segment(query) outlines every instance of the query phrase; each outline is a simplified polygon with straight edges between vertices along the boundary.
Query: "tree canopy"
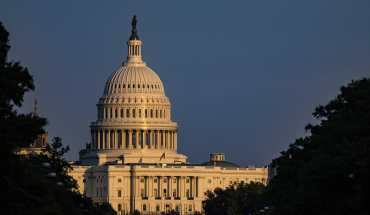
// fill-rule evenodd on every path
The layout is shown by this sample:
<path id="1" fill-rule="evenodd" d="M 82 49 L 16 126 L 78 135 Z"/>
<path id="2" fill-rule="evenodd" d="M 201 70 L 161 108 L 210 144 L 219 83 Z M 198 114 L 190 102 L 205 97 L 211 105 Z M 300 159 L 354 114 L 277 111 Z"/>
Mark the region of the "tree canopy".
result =
<path id="1" fill-rule="evenodd" d="M 205 192 L 206 199 L 202 203 L 205 214 L 224 215 L 252 214 L 255 210 L 261 207 L 263 190 L 265 186 L 261 183 L 257 183 L 251 182 L 250 184 L 246 183 L 244 184 L 235 182 L 235 183 L 224 189 L 220 188 L 216 188 L 214 191 L 210 191 Z"/>
<path id="2" fill-rule="evenodd" d="M 311 134 L 307 137 L 298 139 L 290 145 L 287 150 L 282 152 L 280 157 L 276 158 L 273 163 L 277 168 L 277 174 L 271 181 L 267 191 L 267 195 L 276 207 L 275 214 L 303 214 L 370 214 L 370 208 L 370 170 L 370 79 L 363 78 L 340 88 L 341 93 L 327 104 L 316 107 L 313 115 L 321 122 L 316 125 L 309 124 L 304 128 Z"/>

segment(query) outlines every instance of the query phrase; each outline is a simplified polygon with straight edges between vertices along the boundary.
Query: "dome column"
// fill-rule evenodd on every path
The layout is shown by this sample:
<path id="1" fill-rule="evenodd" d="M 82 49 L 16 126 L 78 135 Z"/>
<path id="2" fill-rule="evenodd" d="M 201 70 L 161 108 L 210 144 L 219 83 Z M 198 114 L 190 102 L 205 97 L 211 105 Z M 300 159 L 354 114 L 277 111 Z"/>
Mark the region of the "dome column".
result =
<path id="1" fill-rule="evenodd" d="M 106 134 L 105 136 L 105 130 L 102 130 L 102 149 L 105 149 L 105 142 L 106 144 L 105 138 Z"/>
<path id="2" fill-rule="evenodd" d="M 100 149 L 100 130 L 98 130 L 97 133 L 97 145 L 98 143 L 97 148 L 98 149 Z"/>
<path id="3" fill-rule="evenodd" d="M 177 130 L 175 130 L 174 133 L 174 149 L 177 149 Z"/>
<path id="4" fill-rule="evenodd" d="M 93 147 L 94 143 L 93 132 L 93 130 L 90 130 L 91 134 L 91 141 L 90 145 L 91 149 L 95 148 Z"/>
<path id="5" fill-rule="evenodd" d="M 117 146 L 119 145 L 118 142 L 118 130 L 115 130 L 114 133 L 114 138 L 115 136 L 114 141 L 115 139 L 114 144 L 114 148 L 116 149 L 120 148 Z"/>
<path id="6" fill-rule="evenodd" d="M 172 148 L 170 146 L 170 131 L 167 131 L 167 136 L 166 141 L 167 145 L 166 143 L 166 148 L 168 149 Z"/>
<path id="7" fill-rule="evenodd" d="M 148 131 L 148 148 L 152 149 L 153 148 L 152 145 L 152 130 L 148 130 L 147 133 Z"/>
<path id="8" fill-rule="evenodd" d="M 121 130 L 121 147 L 122 149 L 126 148 L 126 135 L 125 130 Z"/>
<path id="9" fill-rule="evenodd" d="M 139 136 L 140 130 L 136 130 L 135 135 L 135 148 L 138 149 L 139 147 Z"/>
<path id="10" fill-rule="evenodd" d="M 111 148 L 111 130 L 108 130 L 107 133 L 107 144 L 106 148 L 109 149 Z"/>
<path id="11" fill-rule="evenodd" d="M 142 136 L 143 138 L 142 139 L 143 143 L 143 147 L 144 149 L 148 149 L 149 143 L 147 146 L 147 140 L 146 136 L 148 132 L 145 130 L 142 132 Z"/>
<path id="12" fill-rule="evenodd" d="M 133 147 L 132 142 L 132 130 L 130 130 L 128 131 L 129 135 L 129 147 L 128 145 L 129 149 L 131 149 L 133 148 L 132 145 Z"/>

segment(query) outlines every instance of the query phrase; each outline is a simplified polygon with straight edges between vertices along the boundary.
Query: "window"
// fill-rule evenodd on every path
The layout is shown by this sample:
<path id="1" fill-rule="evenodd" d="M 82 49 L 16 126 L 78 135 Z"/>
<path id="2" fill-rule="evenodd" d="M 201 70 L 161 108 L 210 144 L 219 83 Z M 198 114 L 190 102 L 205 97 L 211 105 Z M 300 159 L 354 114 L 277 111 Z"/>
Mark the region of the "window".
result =
<path id="1" fill-rule="evenodd" d="M 96 196 L 98 199 L 98 189 L 96 192 L 97 196 Z"/>
<path id="2" fill-rule="evenodd" d="M 209 178 L 208 183 L 211 183 L 211 179 L 210 180 Z"/>
<path id="3" fill-rule="evenodd" d="M 151 85 L 151 86 L 153 90 L 153 85 Z"/>
<path id="4" fill-rule="evenodd" d="M 162 118 L 162 110 L 160 110 L 160 118 Z"/>
<path id="5" fill-rule="evenodd" d="M 138 84 L 138 88 L 140 88 L 140 84 Z"/>
<path id="6" fill-rule="evenodd" d="M 112 108 L 110 108 L 110 118 L 113 118 Z"/>
<path id="7" fill-rule="evenodd" d="M 186 183 L 189 183 L 189 179 L 186 179 Z"/>
<path id="8" fill-rule="evenodd" d="M 158 197 L 157 189 L 154 189 L 154 196 L 157 197 Z"/>
<path id="9" fill-rule="evenodd" d="M 228 183 L 232 184 L 232 181 L 231 181 Z"/>
<path id="10" fill-rule="evenodd" d="M 189 207 L 189 211 L 192 211 L 192 205 L 190 203 L 188 209 Z"/>
<path id="11" fill-rule="evenodd" d="M 133 84 L 133 88 L 135 88 L 135 84 Z"/>
<path id="12" fill-rule="evenodd" d="M 123 115 L 123 109 L 121 109 L 121 118 L 125 117 Z"/>
<path id="13" fill-rule="evenodd" d="M 121 211 L 122 209 L 122 205 L 120 204 L 118 204 L 118 211 Z"/>
<path id="14" fill-rule="evenodd" d="M 108 110 L 109 109 L 105 108 L 105 117 L 103 118 L 108 118 Z"/>
<path id="15" fill-rule="evenodd" d="M 241 181 L 241 184 L 244 184 L 244 181 Z"/>
<path id="16" fill-rule="evenodd" d="M 147 118 L 147 109 L 145 109 L 145 118 Z"/>
<path id="17" fill-rule="evenodd" d="M 103 193 L 101 190 L 101 198 Z"/>
<path id="18" fill-rule="evenodd" d="M 160 211 L 160 205 L 158 203 L 156 206 L 156 211 Z"/>
<path id="19" fill-rule="evenodd" d="M 124 83 L 123 88 L 125 88 L 125 84 Z"/>
<path id="20" fill-rule="evenodd" d="M 158 110 L 156 110 L 156 118 L 158 118 Z"/>
<path id="21" fill-rule="evenodd" d="M 176 179 L 173 179 L 173 183 L 176 183 Z"/>
<path id="22" fill-rule="evenodd" d="M 141 190 L 140 194 L 141 192 L 141 197 L 144 197 L 144 190 L 142 188 Z"/>
<path id="23" fill-rule="evenodd" d="M 173 189 L 173 197 L 176 197 L 176 189 Z"/>
<path id="24" fill-rule="evenodd" d="M 126 109 L 126 117 L 129 117 L 129 109 Z"/>
<path id="25" fill-rule="evenodd" d="M 139 118 L 141 118 L 141 109 L 139 109 Z"/>
<path id="26" fill-rule="evenodd" d="M 83 183 L 86 183 L 86 179 L 83 179 Z"/>
<path id="27" fill-rule="evenodd" d="M 157 179 L 154 179 L 154 183 L 157 183 Z"/>
<path id="28" fill-rule="evenodd" d="M 221 180 L 220 183 L 221 185 Z"/>
<path id="29" fill-rule="evenodd" d="M 121 179 L 118 179 L 118 182 L 121 182 Z"/>
<path id="30" fill-rule="evenodd" d="M 143 211 L 146 211 L 146 204 L 143 204 Z"/>
<path id="31" fill-rule="evenodd" d="M 121 197 L 121 190 L 118 190 L 118 197 Z"/>
<path id="32" fill-rule="evenodd" d="M 167 183 L 167 179 L 163 179 L 163 182 L 166 183 Z"/>
<path id="33" fill-rule="evenodd" d="M 144 182 L 144 179 L 143 178 L 139 181 Z"/>
<path id="34" fill-rule="evenodd" d="M 179 211 L 179 205 L 177 203 L 175 206 L 175 209 L 178 213 Z"/>
<path id="35" fill-rule="evenodd" d="M 135 118 L 135 109 L 133 109 L 132 112 L 132 117 Z"/>
<path id="36" fill-rule="evenodd" d="M 167 196 L 166 189 L 163 189 L 163 196 L 166 197 Z"/>
<path id="37" fill-rule="evenodd" d="M 118 118 L 118 111 L 119 110 L 115 109 L 115 118 Z"/>
<path id="38" fill-rule="evenodd" d="M 130 88 L 130 84 L 128 84 L 128 88 Z"/>
<path id="39" fill-rule="evenodd" d="M 189 198 L 189 189 L 186 189 L 186 197 Z"/>
<path id="40" fill-rule="evenodd" d="M 149 85 L 147 85 L 147 88 L 149 88 Z"/>
<path id="41" fill-rule="evenodd" d="M 165 111 L 164 109 L 163 113 L 164 111 L 164 118 L 166 118 Z"/>
<path id="42" fill-rule="evenodd" d="M 150 117 L 153 118 L 153 110 L 151 108 L 150 113 Z"/>
<path id="43" fill-rule="evenodd" d="M 157 86 L 155 84 L 155 89 L 157 89 Z"/>

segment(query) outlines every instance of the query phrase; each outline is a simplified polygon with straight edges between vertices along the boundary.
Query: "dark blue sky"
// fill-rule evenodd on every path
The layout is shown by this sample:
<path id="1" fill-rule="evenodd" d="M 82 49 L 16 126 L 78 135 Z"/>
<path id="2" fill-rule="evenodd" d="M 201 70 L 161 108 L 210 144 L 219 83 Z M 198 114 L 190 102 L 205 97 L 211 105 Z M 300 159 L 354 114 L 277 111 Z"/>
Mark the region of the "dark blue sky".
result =
<path id="1" fill-rule="evenodd" d="M 70 160 L 78 160 L 78 152 L 90 139 L 89 124 L 96 119 L 96 104 L 103 91 L 106 80 L 126 59 L 126 43 L 130 35 L 132 16 L 136 14 L 138 34 L 142 42 L 143 61 L 161 77 L 167 97 L 172 104 L 172 120 L 179 124 L 178 140 L 180 153 L 187 155 L 190 163 L 208 162 L 210 153 L 226 152 L 226 160 L 242 166 L 254 165 L 258 167 L 266 165 L 297 138 L 307 136 L 303 128 L 308 122 L 317 123 L 311 114 L 316 106 L 325 104 L 339 93 L 339 87 L 362 77 L 370 77 L 370 1 L 175 1 L 110 1 L 8 1 L 0 2 L 0 20 L 10 33 L 10 60 L 20 61 L 34 76 L 36 90 L 26 94 L 21 112 L 33 112 L 33 99 L 37 96 L 40 115 L 49 119 L 49 125 L 45 128 L 49 133 L 49 143 L 55 135 L 62 137 L 64 144 L 72 147 L 66 158 Z"/>

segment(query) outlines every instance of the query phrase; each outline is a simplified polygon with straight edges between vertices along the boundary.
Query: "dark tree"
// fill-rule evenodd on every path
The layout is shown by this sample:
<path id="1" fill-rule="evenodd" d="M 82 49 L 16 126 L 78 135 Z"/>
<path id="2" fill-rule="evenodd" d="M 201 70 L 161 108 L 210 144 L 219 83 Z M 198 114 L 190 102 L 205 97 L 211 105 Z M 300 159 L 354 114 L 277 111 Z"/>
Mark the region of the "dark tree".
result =
<path id="1" fill-rule="evenodd" d="M 206 199 L 202 203 L 205 214 L 225 215 L 244 214 L 251 214 L 257 209 L 261 207 L 261 205 L 263 190 L 265 186 L 261 183 L 257 183 L 251 182 L 250 184 L 246 183 L 245 184 L 239 183 L 240 184 L 235 183 L 231 185 L 225 189 L 217 188 L 213 191 L 209 191 L 205 192 Z"/>
<path id="2" fill-rule="evenodd" d="M 312 134 L 308 137 L 297 139 L 287 150 L 282 152 L 280 157 L 274 160 L 273 164 L 277 167 L 277 175 L 272 179 L 268 188 L 267 195 L 276 207 L 275 214 L 282 214 L 286 215 L 293 214 L 370 214 L 370 140 L 370 79 L 364 78 L 340 88 L 341 92 L 337 97 L 324 106 L 318 106 L 313 114 L 321 122 L 317 125 L 309 124 L 304 128 Z"/>

